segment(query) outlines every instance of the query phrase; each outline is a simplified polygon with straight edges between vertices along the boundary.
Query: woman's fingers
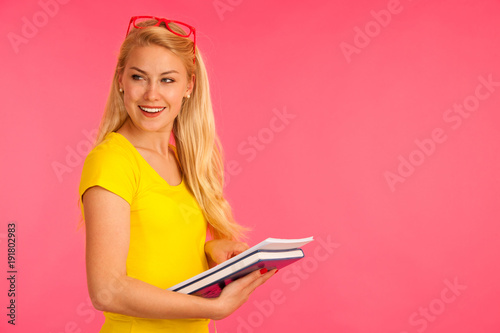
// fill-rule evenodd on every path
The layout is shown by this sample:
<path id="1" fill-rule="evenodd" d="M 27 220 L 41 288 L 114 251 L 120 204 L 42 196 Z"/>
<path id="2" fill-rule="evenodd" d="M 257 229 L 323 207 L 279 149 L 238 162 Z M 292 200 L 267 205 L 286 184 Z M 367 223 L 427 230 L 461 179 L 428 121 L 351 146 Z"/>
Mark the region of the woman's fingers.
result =
<path id="1" fill-rule="evenodd" d="M 234 246 L 234 252 L 237 254 L 243 252 L 249 248 L 248 244 L 241 242 L 237 242 Z"/>
<path id="2" fill-rule="evenodd" d="M 232 283 L 240 283 L 241 290 L 244 294 L 249 295 L 259 286 L 266 282 L 270 278 L 276 273 L 276 269 L 269 271 L 266 269 L 260 269 L 262 270 L 257 270 L 238 280 Z"/>
<path id="3" fill-rule="evenodd" d="M 246 243 L 229 240 L 219 239 L 215 239 L 217 240 L 212 240 L 205 243 L 205 251 L 210 268 L 225 261 L 243 252 L 249 248 Z"/>
<path id="4" fill-rule="evenodd" d="M 244 303 L 247 301 L 250 295 L 256 288 L 264 283 L 275 274 L 277 270 L 276 269 L 269 271 L 257 270 L 231 283 L 224 288 L 218 299 L 218 305 L 220 303 L 223 315 L 219 318 L 221 319 L 232 313 Z"/>
<path id="5" fill-rule="evenodd" d="M 251 273 L 257 273 L 255 278 L 247 285 L 247 289 L 252 293 L 256 288 L 264 283 L 276 273 L 277 269 L 274 269 L 270 271 L 267 271 L 267 269 L 262 269 L 262 270 Z"/>

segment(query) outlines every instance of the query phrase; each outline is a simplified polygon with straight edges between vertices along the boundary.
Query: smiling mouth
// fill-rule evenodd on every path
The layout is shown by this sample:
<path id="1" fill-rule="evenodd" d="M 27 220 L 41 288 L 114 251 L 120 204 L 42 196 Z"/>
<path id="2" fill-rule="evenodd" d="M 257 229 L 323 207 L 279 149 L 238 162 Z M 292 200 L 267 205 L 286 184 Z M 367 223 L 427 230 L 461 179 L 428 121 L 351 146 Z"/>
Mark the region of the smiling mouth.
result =
<path id="1" fill-rule="evenodd" d="M 164 110 L 166 108 L 164 107 L 151 107 L 139 106 L 140 109 L 145 112 L 152 113 L 156 113 Z"/>

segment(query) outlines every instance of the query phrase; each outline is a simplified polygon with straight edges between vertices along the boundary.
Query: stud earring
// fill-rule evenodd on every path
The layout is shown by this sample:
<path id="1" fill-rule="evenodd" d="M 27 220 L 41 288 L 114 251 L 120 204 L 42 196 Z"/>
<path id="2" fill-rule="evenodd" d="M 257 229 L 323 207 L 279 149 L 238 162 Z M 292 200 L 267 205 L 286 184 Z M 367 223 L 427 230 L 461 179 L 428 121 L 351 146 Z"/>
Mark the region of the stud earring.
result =
<path id="1" fill-rule="evenodd" d="M 189 93 L 187 96 L 188 100 L 190 97 Z"/>
<path id="2" fill-rule="evenodd" d="M 120 93 L 124 92 L 123 91 L 123 89 L 121 88 L 119 88 Z"/>

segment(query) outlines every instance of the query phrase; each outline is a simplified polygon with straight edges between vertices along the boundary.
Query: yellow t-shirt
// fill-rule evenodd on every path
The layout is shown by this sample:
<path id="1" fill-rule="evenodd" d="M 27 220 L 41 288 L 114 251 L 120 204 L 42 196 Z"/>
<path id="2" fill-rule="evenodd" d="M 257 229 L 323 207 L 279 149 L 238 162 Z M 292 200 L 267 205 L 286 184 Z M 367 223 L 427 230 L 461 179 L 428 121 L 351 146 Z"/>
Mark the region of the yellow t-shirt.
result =
<path id="1" fill-rule="evenodd" d="M 100 186 L 120 196 L 130 204 L 130 244 L 126 263 L 127 275 L 164 289 L 168 288 L 208 269 L 204 248 L 207 225 L 195 198 L 188 190 L 184 180 L 177 186 L 170 186 L 146 161 L 126 138 L 119 133 L 111 132 L 106 136 L 105 140 L 91 151 L 86 158 L 83 168 L 79 190 L 80 200 L 85 191 L 92 186 Z M 170 320 L 137 318 L 114 313 L 104 312 L 106 319 L 100 332 L 110 333 L 175 332 L 208 332 L 209 319 L 182 319 Z"/>

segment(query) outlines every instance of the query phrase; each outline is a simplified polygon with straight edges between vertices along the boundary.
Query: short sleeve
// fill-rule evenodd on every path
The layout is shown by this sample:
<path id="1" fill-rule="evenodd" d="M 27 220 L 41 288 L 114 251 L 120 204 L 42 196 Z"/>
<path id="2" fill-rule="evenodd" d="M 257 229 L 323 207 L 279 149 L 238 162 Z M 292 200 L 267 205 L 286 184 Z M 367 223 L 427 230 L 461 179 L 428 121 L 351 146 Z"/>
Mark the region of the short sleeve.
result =
<path id="1" fill-rule="evenodd" d="M 131 204 L 137 188 L 137 181 L 138 167 L 132 156 L 118 146 L 112 146 L 104 144 L 93 149 L 86 158 L 83 166 L 79 190 L 80 201 L 82 201 L 82 196 L 88 188 L 95 186 L 99 186 L 121 197 Z M 83 216 L 83 202 L 81 202 L 82 214 Z"/>

